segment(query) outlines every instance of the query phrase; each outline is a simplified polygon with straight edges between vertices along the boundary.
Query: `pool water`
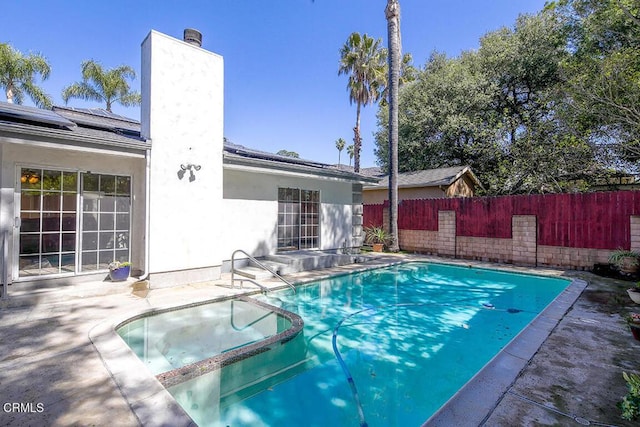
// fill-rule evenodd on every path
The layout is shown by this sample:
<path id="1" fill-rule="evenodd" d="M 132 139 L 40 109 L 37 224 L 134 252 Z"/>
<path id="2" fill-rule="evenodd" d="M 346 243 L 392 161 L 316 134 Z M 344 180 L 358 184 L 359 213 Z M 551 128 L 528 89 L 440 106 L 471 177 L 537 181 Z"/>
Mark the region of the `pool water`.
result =
<path id="1" fill-rule="evenodd" d="M 118 328 L 117 332 L 138 357 L 143 361 L 153 374 L 161 374 L 266 339 L 284 331 L 291 327 L 292 322 L 272 311 L 241 300 L 228 300 L 221 302 L 200 305 L 183 309 L 167 311 L 151 316 L 145 316 L 126 323 Z"/>
<path id="2" fill-rule="evenodd" d="M 409 263 L 392 267 L 335 277 L 299 287 L 296 293 L 286 290 L 259 297 L 265 302 L 299 314 L 304 320 L 304 331 L 286 344 L 167 389 L 199 426 L 270 426 L 293 425 L 318 426 L 402 426 L 422 424 L 547 306 L 571 282 L 562 279 L 426 263 Z"/>

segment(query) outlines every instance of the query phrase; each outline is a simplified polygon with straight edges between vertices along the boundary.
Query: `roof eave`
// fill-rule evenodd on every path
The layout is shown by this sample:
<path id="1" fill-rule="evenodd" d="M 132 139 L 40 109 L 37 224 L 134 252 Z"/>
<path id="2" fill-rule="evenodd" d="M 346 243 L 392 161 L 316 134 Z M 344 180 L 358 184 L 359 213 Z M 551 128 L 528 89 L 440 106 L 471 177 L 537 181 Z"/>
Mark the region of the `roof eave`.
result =
<path id="1" fill-rule="evenodd" d="M 243 157 L 233 155 L 223 152 L 223 165 L 240 166 L 269 171 L 271 173 L 284 172 L 309 176 L 309 175 L 364 184 L 369 183 L 376 182 L 376 180 L 360 175 L 329 168 L 312 167 L 298 164 L 279 162 L 269 160 Z"/>
<path id="2" fill-rule="evenodd" d="M 17 138 L 29 141 L 29 138 L 60 145 L 71 145 L 78 148 L 82 148 L 85 146 L 96 146 L 113 151 L 134 152 L 143 152 L 151 148 L 150 141 L 132 139 L 126 142 L 112 140 L 85 135 L 78 135 L 64 130 L 52 129 L 26 128 L 20 125 L 15 125 L 11 123 L 2 123 L 0 126 L 0 136 L 6 134 L 8 138 Z"/>

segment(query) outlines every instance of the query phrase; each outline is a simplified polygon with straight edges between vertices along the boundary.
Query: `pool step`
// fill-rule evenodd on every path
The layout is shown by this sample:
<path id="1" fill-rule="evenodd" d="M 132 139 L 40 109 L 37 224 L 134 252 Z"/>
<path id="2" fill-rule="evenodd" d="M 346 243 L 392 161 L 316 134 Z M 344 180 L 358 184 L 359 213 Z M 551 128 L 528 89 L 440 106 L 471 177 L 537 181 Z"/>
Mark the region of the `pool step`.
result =
<path id="1" fill-rule="evenodd" d="M 297 251 L 290 253 L 283 253 L 265 256 L 267 260 L 285 265 L 280 274 L 286 274 L 319 269 L 335 267 L 341 265 L 354 263 L 353 256 L 349 255 L 331 253 L 327 253 L 315 251 Z"/>
<path id="2" fill-rule="evenodd" d="M 300 251 L 288 252 L 270 255 L 258 258 L 258 261 L 267 266 L 279 274 L 284 275 L 305 271 L 328 268 L 349 264 L 356 262 L 362 262 L 367 256 L 359 255 L 354 255 L 340 254 L 308 250 L 310 251 Z M 255 280 L 266 279 L 272 277 L 271 273 L 261 268 L 254 261 L 249 261 L 248 265 L 236 268 L 236 273 Z"/>
<path id="3" fill-rule="evenodd" d="M 236 274 L 255 280 L 259 280 L 266 279 L 273 277 L 271 273 L 259 267 L 251 265 L 248 265 L 243 267 L 237 268 L 235 270 Z"/>

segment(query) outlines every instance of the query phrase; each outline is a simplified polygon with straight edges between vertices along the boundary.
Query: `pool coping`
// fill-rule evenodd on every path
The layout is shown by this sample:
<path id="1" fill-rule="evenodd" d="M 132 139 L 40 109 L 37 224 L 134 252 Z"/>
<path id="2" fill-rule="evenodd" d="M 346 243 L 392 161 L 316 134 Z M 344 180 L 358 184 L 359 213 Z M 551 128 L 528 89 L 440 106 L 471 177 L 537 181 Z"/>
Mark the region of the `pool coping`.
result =
<path id="1" fill-rule="evenodd" d="M 426 420 L 423 426 L 458 425 L 478 426 L 488 418 L 531 359 L 578 298 L 587 285 L 585 281 L 573 278 L 568 286 L 524 329 L 434 414 Z M 146 426 L 198 426 L 195 423 L 156 377 L 124 342 L 116 331 L 117 327 L 137 318 L 193 306 L 244 298 L 260 291 L 248 291 L 242 294 L 228 295 L 187 304 L 151 308 L 118 316 L 101 322 L 89 330 L 89 338 L 106 368 L 140 424 Z M 400 260 L 369 264 L 365 263 L 355 264 L 351 270 L 328 273 L 319 271 L 313 277 L 296 280 L 295 284 L 300 285 L 327 278 L 412 262 L 428 262 L 447 265 L 481 268 L 545 277 L 553 276 L 558 277 L 556 269 L 553 274 L 537 269 L 533 272 L 529 268 L 525 273 L 520 267 L 470 261 L 433 259 L 425 256 L 407 256 Z"/>

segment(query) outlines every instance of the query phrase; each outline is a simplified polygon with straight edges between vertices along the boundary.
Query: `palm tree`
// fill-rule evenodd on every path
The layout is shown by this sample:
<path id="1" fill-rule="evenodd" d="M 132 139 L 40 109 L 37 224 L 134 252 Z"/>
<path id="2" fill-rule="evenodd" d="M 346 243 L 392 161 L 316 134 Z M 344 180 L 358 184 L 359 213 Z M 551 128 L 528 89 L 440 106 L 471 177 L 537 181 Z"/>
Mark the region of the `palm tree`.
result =
<path id="1" fill-rule="evenodd" d="M 341 151 L 344 149 L 346 142 L 343 138 L 340 138 L 335 141 L 336 147 L 339 152 L 339 159 L 338 165 L 340 165 L 340 161 Z"/>
<path id="2" fill-rule="evenodd" d="M 31 54 L 24 56 L 21 52 L 14 49 L 8 44 L 4 43 L 0 43 L 0 85 L 5 91 L 8 103 L 22 104 L 24 100 L 25 95 L 29 96 L 36 106 L 43 108 L 51 108 L 52 104 L 51 98 L 39 87 L 34 82 L 34 75 L 39 74 L 44 82 L 49 76 L 50 72 L 50 66 L 45 58 L 40 54 Z"/>
<path id="3" fill-rule="evenodd" d="M 348 146 L 346 150 L 349 156 L 349 166 L 351 166 L 351 162 L 354 157 L 354 145 L 352 144 Z"/>
<path id="4" fill-rule="evenodd" d="M 361 107 L 377 102 L 380 98 L 384 83 L 384 65 L 385 61 L 384 50 L 380 47 L 381 39 L 374 40 L 373 38 L 354 32 L 349 37 L 340 51 L 341 56 L 338 73 L 339 75 L 348 74 L 349 78 L 347 88 L 351 104 L 356 103 L 357 109 L 356 124 L 354 128 L 354 171 L 359 173 L 361 144 L 360 127 L 360 115 Z"/>
<path id="5" fill-rule="evenodd" d="M 385 12 L 387 23 L 388 36 L 389 70 L 388 86 L 389 90 L 389 137 L 389 199 L 390 203 L 389 216 L 389 224 L 391 239 L 389 246 L 389 251 L 396 252 L 399 250 L 398 236 L 398 226 L 397 222 L 398 214 L 398 185 L 397 181 L 398 175 L 398 110 L 399 104 L 398 95 L 400 75 L 401 50 L 400 31 L 400 6 L 398 0 L 388 0 Z"/>
<path id="6" fill-rule="evenodd" d="M 135 79 L 135 72 L 132 67 L 124 65 L 112 69 L 104 70 L 100 64 L 92 60 L 87 60 L 82 63 L 82 82 L 77 82 L 65 88 L 62 93 L 62 97 L 66 105 L 70 98 L 78 98 L 86 100 L 92 100 L 106 103 L 106 110 L 111 112 L 111 106 L 115 101 L 126 107 L 131 106 L 140 105 L 141 101 L 141 97 L 140 93 L 131 91 L 126 79 Z"/>

